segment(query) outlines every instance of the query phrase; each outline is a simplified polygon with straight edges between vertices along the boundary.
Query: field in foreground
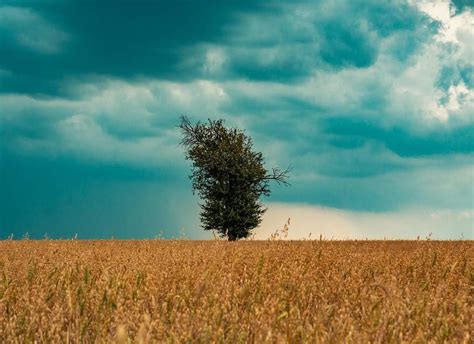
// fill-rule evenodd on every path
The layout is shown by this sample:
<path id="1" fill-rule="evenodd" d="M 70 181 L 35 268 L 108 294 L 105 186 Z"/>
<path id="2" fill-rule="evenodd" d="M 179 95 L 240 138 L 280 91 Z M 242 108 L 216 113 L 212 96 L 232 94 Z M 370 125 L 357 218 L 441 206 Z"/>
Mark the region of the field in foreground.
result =
<path id="1" fill-rule="evenodd" d="M 0 241 L 0 338 L 6 342 L 92 342 L 96 341 L 139 342 L 156 341 L 179 342 L 335 342 L 471 342 L 474 243 L 470 241 L 448 242 L 424 241 L 295 241 L 196 242 L 190 241 L 25 241 Z"/>

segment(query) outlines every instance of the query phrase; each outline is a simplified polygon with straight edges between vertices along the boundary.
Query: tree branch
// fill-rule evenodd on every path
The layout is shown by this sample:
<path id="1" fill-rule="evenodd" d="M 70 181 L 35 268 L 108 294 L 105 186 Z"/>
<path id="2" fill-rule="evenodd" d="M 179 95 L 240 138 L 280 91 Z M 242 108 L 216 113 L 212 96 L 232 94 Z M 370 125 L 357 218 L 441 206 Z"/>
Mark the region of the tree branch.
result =
<path id="1" fill-rule="evenodd" d="M 290 165 L 284 170 L 282 170 L 277 167 L 276 168 L 272 168 L 272 173 L 264 177 L 264 180 L 272 180 L 276 181 L 279 185 L 282 184 L 286 186 L 292 185 L 287 181 L 287 180 L 292 169 Z"/>

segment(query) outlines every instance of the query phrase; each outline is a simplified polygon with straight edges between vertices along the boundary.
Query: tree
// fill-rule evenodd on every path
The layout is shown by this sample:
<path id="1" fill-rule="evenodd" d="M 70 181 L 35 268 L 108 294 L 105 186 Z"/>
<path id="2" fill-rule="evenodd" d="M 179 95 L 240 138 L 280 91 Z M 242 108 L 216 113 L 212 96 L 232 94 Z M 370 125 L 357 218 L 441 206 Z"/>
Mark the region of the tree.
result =
<path id="1" fill-rule="evenodd" d="M 206 123 L 197 122 L 194 126 L 186 116 L 182 116 L 180 126 L 182 137 L 181 143 L 186 149 L 185 158 L 192 161 L 192 172 L 190 176 L 194 195 L 195 191 L 205 201 L 200 205 L 201 209 L 200 217 L 204 230 L 215 230 L 222 237 L 226 237 L 231 241 L 248 237 L 253 229 L 262 221 L 262 216 L 266 210 L 260 201 L 260 195 L 270 196 L 269 182 L 274 180 L 279 184 L 289 185 L 287 181 L 289 169 L 283 170 L 274 167 L 270 173 L 265 168 L 262 153 L 253 151 L 253 142 L 242 130 L 224 127 L 224 120 L 210 120 Z"/>

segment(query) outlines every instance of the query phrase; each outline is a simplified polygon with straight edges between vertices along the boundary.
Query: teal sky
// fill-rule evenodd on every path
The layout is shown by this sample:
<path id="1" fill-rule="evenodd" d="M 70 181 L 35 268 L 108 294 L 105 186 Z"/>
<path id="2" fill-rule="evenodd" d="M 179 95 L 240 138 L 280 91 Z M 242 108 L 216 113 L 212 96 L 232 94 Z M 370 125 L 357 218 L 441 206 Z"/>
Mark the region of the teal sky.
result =
<path id="1" fill-rule="evenodd" d="M 291 188 L 274 186 L 271 197 L 263 201 L 270 206 L 259 233 L 264 236 L 292 216 L 297 235 L 324 233 L 328 237 L 412 238 L 433 232 L 436 238 L 474 238 L 474 75 L 474 11 L 469 1 L 307 1 L 303 0 L 281 1 L 2 1 L 0 5 L 0 240 L 10 235 L 61 238 L 129 238 L 178 237 L 182 229 L 189 238 L 209 238 L 199 227 L 198 199 L 192 196 L 188 162 L 184 160 L 177 124 L 182 113 L 194 120 L 223 117 L 229 125 L 245 129 L 254 139 L 256 149 L 263 152 L 269 167 L 292 165 Z"/>

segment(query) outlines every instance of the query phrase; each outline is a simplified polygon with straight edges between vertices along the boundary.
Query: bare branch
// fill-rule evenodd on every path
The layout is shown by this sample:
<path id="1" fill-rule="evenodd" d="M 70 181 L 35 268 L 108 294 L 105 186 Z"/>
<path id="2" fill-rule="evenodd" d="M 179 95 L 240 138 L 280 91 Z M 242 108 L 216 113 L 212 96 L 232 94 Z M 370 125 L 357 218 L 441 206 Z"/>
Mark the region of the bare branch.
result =
<path id="1" fill-rule="evenodd" d="M 276 181 L 279 185 L 281 184 L 286 186 L 290 186 L 291 185 L 287 180 L 292 169 L 289 165 L 285 170 L 282 170 L 277 167 L 273 168 L 272 169 L 272 173 L 268 175 L 266 175 L 264 179 L 267 180 L 272 180 Z"/>

